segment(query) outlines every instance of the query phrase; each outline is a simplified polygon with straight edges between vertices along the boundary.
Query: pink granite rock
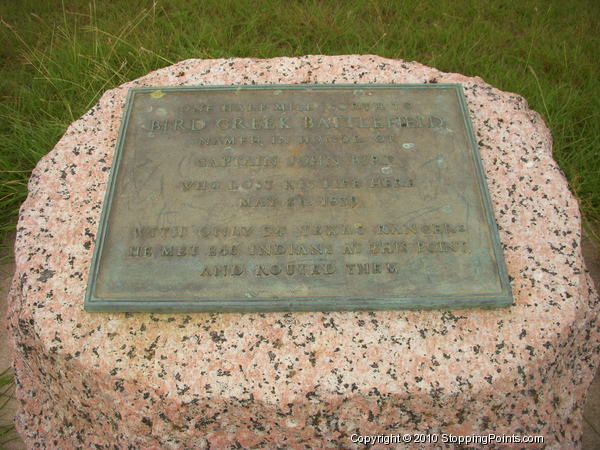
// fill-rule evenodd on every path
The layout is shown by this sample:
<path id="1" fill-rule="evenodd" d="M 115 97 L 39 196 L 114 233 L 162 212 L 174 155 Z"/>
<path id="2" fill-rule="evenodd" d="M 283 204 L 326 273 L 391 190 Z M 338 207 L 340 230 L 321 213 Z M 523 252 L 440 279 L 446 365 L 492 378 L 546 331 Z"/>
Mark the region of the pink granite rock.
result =
<path id="1" fill-rule="evenodd" d="M 599 327 L 597 308 L 599 300 L 584 266 L 580 249 L 580 212 L 551 153 L 551 135 L 538 114 L 518 95 L 499 91 L 478 78 L 446 73 L 415 63 L 370 56 L 307 56 L 298 58 L 203 60 L 188 60 L 157 71 L 105 93 L 97 105 L 71 125 L 54 149 L 38 163 L 29 183 L 29 195 L 21 209 L 15 250 L 17 267 L 10 293 L 9 321 L 20 405 L 16 426 L 27 445 L 54 448 L 106 446 L 145 448 L 180 447 L 353 447 L 352 434 L 438 433 L 461 435 L 486 434 L 542 435 L 551 449 L 581 441 L 583 400 L 598 361 Z M 516 305 L 506 309 L 486 310 L 174 315 L 87 313 L 82 308 L 97 227 L 127 90 L 133 86 L 277 83 L 437 83 L 463 84 L 484 164 Z"/>

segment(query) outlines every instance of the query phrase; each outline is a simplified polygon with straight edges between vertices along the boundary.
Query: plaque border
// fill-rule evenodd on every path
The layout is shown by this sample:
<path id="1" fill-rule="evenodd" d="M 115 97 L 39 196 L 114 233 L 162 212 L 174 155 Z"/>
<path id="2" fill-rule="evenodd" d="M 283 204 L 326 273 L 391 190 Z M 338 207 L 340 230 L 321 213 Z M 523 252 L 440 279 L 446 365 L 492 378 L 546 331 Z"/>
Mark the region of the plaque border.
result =
<path id="1" fill-rule="evenodd" d="M 237 85 L 156 86 L 129 88 L 124 108 L 97 232 L 85 296 L 84 309 L 89 312 L 140 312 L 163 313 L 221 312 L 288 312 L 405 310 L 488 308 L 506 307 L 514 304 L 507 270 L 482 163 L 463 89 L 462 84 L 427 84 L 413 83 L 409 84 L 273 84 Z M 135 94 L 162 91 L 266 90 L 334 89 L 374 89 L 455 89 L 473 159 L 486 222 L 489 229 L 501 287 L 501 293 L 469 295 L 447 295 L 339 296 L 280 298 L 258 297 L 233 297 L 204 299 L 192 298 L 144 298 L 130 299 L 97 297 L 94 293 L 106 234 L 110 217 L 116 182 L 124 146 L 125 136 Z"/>

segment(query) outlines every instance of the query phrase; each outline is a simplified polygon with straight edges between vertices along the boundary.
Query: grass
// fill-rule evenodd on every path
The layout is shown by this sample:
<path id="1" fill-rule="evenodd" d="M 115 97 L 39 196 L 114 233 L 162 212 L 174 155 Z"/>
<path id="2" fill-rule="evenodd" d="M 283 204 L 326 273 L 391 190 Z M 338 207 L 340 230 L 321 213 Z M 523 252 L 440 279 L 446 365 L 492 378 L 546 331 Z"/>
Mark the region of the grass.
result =
<path id="1" fill-rule="evenodd" d="M 293 56 L 307 54 L 334 54 L 365 53 L 417 61 L 447 71 L 478 75 L 498 88 L 522 94 L 544 118 L 554 135 L 554 155 L 567 176 L 592 232 L 600 227 L 600 158 L 598 154 L 600 97 L 598 53 L 600 46 L 600 3 L 589 0 L 575 0 L 571 2 L 529 0 L 521 2 L 504 1 L 482 2 L 476 0 L 428 2 L 417 1 L 359 0 L 342 2 L 313 0 L 282 2 L 271 0 L 254 1 L 212 0 L 194 2 L 185 0 L 96 2 L 86 1 L 0 0 L 1 21 L 0 28 L 0 201 L 0 241 L 15 224 L 19 206 L 26 196 L 26 181 L 37 160 L 52 148 L 70 123 L 91 107 L 105 90 L 182 59 L 197 58 Z"/>
<path id="2" fill-rule="evenodd" d="M 12 397 L 12 394 L 14 386 L 14 382 L 11 369 L 7 369 L 0 373 L 0 420 L 4 423 L 9 423 L 0 425 L 0 448 L 6 444 L 12 441 L 17 437 L 13 426 L 10 422 L 10 418 L 5 417 L 6 415 L 4 409 Z"/>
<path id="3" fill-rule="evenodd" d="M 416 61 L 447 71 L 479 76 L 500 89 L 520 93 L 544 118 L 554 135 L 554 154 L 579 201 L 589 230 L 597 236 L 600 225 L 600 72 L 598 62 L 600 43 L 600 3 L 594 0 L 536 0 L 483 2 L 479 0 L 449 0 L 433 2 L 410 0 L 297 1 L 169 0 L 152 1 L 130 0 L 96 1 L 0 0 L 0 195 L 0 242 L 4 242 L 6 233 L 15 228 L 19 206 L 27 194 L 27 179 L 39 158 L 53 148 L 69 124 L 90 108 L 105 90 L 182 59 L 197 58 L 297 56 L 307 54 L 345 54 L 364 53 Z"/>

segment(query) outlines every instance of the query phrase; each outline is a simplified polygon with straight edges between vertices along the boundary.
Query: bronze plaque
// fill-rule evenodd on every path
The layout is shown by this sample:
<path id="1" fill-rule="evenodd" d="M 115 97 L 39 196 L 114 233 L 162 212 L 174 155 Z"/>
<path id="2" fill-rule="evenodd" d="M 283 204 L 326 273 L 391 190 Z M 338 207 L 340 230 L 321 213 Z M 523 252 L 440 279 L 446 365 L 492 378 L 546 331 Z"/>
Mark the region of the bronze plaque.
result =
<path id="1" fill-rule="evenodd" d="M 480 160 L 460 85 L 274 85 L 264 86 L 172 87 L 130 89 L 96 242 L 85 305 L 87 311 L 128 311 L 183 312 L 363 310 L 483 307 L 507 306 L 513 301 Z"/>

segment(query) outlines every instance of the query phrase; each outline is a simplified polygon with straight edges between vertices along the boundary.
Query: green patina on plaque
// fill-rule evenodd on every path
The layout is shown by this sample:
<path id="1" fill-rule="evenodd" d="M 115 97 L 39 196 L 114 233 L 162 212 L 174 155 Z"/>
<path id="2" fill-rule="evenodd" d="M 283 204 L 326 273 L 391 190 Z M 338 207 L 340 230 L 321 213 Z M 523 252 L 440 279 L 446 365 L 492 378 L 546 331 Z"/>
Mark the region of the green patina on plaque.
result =
<path id="1" fill-rule="evenodd" d="M 85 304 L 87 311 L 128 311 L 187 312 L 360 310 L 495 307 L 513 304 L 510 288 L 481 164 L 460 85 L 275 85 L 267 86 L 168 87 L 130 89 L 97 235 Z"/>

